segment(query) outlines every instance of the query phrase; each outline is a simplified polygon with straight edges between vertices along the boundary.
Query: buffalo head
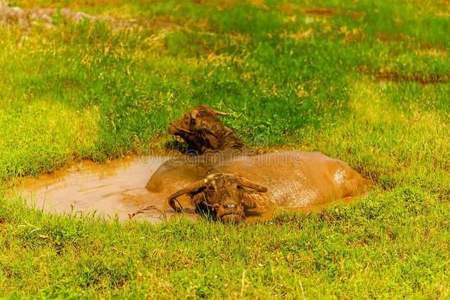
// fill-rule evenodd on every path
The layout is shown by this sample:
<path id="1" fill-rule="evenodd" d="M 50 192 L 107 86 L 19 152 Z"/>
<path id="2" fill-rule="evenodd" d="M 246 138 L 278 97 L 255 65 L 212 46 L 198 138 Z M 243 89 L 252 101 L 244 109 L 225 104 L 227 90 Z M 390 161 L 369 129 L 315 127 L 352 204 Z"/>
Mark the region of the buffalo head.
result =
<path id="1" fill-rule="evenodd" d="M 170 134 L 181 137 L 188 145 L 189 149 L 201 154 L 208 150 L 223 150 L 226 148 L 241 148 L 243 145 L 239 138 L 234 134 L 233 130 L 225 126 L 219 118 L 219 116 L 223 116 L 228 114 L 213 109 L 205 105 L 200 105 L 189 112 L 185 113 L 181 119 L 175 121 L 170 124 L 168 130 Z"/>
<path id="2" fill-rule="evenodd" d="M 250 200 L 252 198 L 245 195 L 248 193 L 257 192 L 262 193 L 267 191 L 267 188 L 259 185 L 239 176 L 233 174 L 221 173 L 214 173 L 201 180 L 195 182 L 171 195 L 168 200 L 169 204 L 174 210 L 179 212 L 183 209 L 176 198 L 186 194 L 190 197 L 197 210 L 206 210 L 214 216 L 215 218 L 228 223 L 237 223 L 241 221 L 245 218 L 245 209 L 255 207 L 255 203 Z"/>

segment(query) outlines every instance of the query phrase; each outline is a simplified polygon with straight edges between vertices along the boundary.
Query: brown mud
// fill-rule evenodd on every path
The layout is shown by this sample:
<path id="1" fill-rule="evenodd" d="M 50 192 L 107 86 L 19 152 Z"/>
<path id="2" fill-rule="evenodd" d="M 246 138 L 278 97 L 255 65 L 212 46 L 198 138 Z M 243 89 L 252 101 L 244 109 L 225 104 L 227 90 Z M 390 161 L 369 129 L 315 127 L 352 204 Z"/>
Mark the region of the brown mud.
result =
<path id="1" fill-rule="evenodd" d="M 78 215 L 94 214 L 101 217 L 116 217 L 120 220 L 128 220 L 130 214 L 146 206 L 154 206 L 138 217 L 157 222 L 173 215 L 164 201 L 146 190 L 145 186 L 152 173 L 168 158 L 162 156 L 157 157 L 129 158 L 117 160 L 104 164 L 98 164 L 90 162 L 83 162 L 73 166 L 66 170 L 58 171 L 35 178 L 24 179 L 17 187 L 17 192 L 26 199 L 27 204 L 38 209 L 51 213 Z"/>

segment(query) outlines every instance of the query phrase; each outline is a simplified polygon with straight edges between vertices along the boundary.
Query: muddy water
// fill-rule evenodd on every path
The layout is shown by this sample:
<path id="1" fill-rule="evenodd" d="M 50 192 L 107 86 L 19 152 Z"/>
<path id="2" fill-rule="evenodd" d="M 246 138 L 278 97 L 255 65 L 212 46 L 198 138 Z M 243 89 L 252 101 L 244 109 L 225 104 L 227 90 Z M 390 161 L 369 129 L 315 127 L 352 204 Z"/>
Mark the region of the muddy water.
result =
<path id="1" fill-rule="evenodd" d="M 65 214 L 93 214 L 104 217 L 117 217 L 121 220 L 129 219 L 129 214 L 147 206 L 152 207 L 136 217 L 157 222 L 173 215 L 161 197 L 146 190 L 145 186 L 149 178 L 163 162 L 169 158 L 163 157 L 145 157 L 143 158 L 130 158 L 114 161 L 101 165 L 90 162 L 84 162 L 63 171 L 59 171 L 36 178 L 25 179 L 18 187 L 18 191 L 26 200 L 29 205 L 47 212 Z"/>

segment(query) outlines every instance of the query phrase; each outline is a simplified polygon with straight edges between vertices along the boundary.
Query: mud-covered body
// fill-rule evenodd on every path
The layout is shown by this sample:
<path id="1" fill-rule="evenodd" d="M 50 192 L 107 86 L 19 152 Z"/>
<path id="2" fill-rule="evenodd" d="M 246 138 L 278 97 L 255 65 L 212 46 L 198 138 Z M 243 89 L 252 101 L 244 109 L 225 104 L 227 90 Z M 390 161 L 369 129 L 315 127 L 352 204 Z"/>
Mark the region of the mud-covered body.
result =
<path id="1" fill-rule="evenodd" d="M 360 174 L 345 163 L 317 152 L 309 152 L 289 151 L 287 152 L 278 152 L 255 155 L 225 155 L 219 154 L 207 158 L 199 157 L 176 159 L 165 162 L 153 175 L 147 185 L 147 189 L 151 192 L 167 196 L 176 192 L 180 189 L 213 173 L 227 173 L 242 177 L 266 187 L 268 191 L 264 194 L 252 194 L 248 195 L 259 207 L 272 206 L 291 208 L 301 208 L 329 203 L 335 200 L 357 196 L 366 191 L 368 182 Z"/>

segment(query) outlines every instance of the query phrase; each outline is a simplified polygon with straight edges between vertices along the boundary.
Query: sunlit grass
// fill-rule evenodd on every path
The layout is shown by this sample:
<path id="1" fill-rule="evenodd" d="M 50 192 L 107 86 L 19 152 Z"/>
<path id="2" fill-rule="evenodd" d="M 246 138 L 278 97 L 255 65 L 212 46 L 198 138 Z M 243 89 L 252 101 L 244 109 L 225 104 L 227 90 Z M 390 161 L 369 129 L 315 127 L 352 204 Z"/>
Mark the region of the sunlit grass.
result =
<path id="1" fill-rule="evenodd" d="M 63 165 L 72 159 L 81 158 L 93 152 L 98 138 L 98 110 L 94 108 L 76 111 L 64 105 L 41 100 L 36 100 L 31 103 L 10 109 L 0 110 L 0 125 L 2 136 L 0 143 L 0 150 L 2 154 L 0 160 L 0 178 L 7 178 L 13 176 L 22 176 L 28 174 L 35 175 Z"/>
<path id="2" fill-rule="evenodd" d="M 293 1 L 289 3 L 278 1 L 37 1 L 10 1 L 24 8 L 65 7 L 104 17 L 100 22 L 75 24 L 56 18 L 53 28 L 38 24 L 24 28 L 17 24 L 0 25 L 0 181 L 5 183 L 16 177 L 47 172 L 83 158 L 101 161 L 133 152 L 140 154 L 162 147 L 168 122 L 196 104 L 206 103 L 232 114 L 224 120 L 252 147 L 273 146 L 319 151 L 344 160 L 375 182 L 368 196 L 351 206 L 331 208 L 319 214 L 285 214 L 266 224 L 230 226 L 203 221 L 195 224 L 182 219 L 159 225 L 48 215 L 28 209 L 20 200 L 3 191 L 0 198 L 0 297 L 76 298 L 109 297 L 270 298 L 274 297 L 319 298 L 369 298 L 384 297 L 449 298 L 449 263 L 450 127 L 448 9 L 443 1 Z"/>
<path id="3" fill-rule="evenodd" d="M 450 159 L 450 146 L 448 133 L 450 129 L 447 117 L 435 111 L 431 112 L 420 109 L 418 105 L 409 103 L 408 109 L 393 104 L 394 99 L 390 98 L 392 91 L 388 87 L 389 83 L 375 83 L 365 80 L 359 81 L 352 78 L 352 90 L 349 103 L 350 112 L 348 116 L 324 128 L 320 132 L 310 131 L 302 136 L 314 148 L 348 161 L 384 186 L 389 187 L 405 184 L 410 184 L 416 186 L 425 186 L 436 191 L 444 198 L 450 192 L 450 182 L 448 174 L 448 163 Z M 394 89 L 404 89 L 404 86 L 395 85 Z M 433 169 L 432 174 L 428 171 Z"/>

